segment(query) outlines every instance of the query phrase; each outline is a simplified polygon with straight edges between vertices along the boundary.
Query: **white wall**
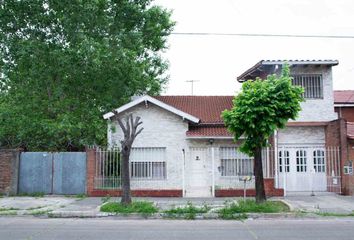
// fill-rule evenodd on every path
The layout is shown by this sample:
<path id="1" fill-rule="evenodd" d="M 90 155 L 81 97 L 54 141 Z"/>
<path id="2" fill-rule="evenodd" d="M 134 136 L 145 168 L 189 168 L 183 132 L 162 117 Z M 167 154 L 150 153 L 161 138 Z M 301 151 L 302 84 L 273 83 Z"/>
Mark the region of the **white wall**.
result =
<path id="1" fill-rule="evenodd" d="M 337 119 L 337 115 L 334 111 L 333 94 L 333 88 L 332 71 L 330 67 L 322 66 L 311 66 L 303 67 L 299 66 L 291 70 L 291 74 L 322 74 L 323 84 L 323 99 L 308 99 L 304 102 L 300 104 L 302 109 L 296 121 L 306 122 L 321 121 L 329 121 Z"/>
<path id="2" fill-rule="evenodd" d="M 278 145 L 311 145 L 316 144 L 321 145 L 325 144 L 325 128 L 323 127 L 287 127 L 287 128 L 279 130 L 278 133 Z"/>
<path id="3" fill-rule="evenodd" d="M 167 180 L 154 180 L 142 181 L 138 184 L 140 189 L 182 189 L 182 178 L 183 156 L 182 149 L 187 149 L 186 136 L 186 132 L 188 129 L 188 123 L 184 121 L 181 117 L 167 111 L 150 103 L 146 107 L 144 103 L 142 103 L 118 116 L 123 117 L 131 113 L 135 116 L 140 116 L 143 123 L 142 126 L 144 129 L 140 135 L 138 135 L 133 144 L 133 147 L 166 147 Z M 111 124 L 116 127 L 116 132 L 111 131 L 110 127 L 108 127 L 108 141 L 110 146 L 115 145 L 120 147 L 120 140 L 124 137 L 116 119 Z M 132 188 L 134 188 L 134 181 L 132 181 Z"/>

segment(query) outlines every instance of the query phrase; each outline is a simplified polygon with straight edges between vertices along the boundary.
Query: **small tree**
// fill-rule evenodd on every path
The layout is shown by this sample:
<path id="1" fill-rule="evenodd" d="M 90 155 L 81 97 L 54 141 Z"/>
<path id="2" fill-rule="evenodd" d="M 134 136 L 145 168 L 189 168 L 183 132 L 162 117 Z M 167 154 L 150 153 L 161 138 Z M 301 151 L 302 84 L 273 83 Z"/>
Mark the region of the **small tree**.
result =
<path id="1" fill-rule="evenodd" d="M 143 128 L 137 129 L 139 125 L 141 125 L 140 117 L 135 117 L 135 121 L 132 114 L 129 114 L 125 119 L 125 125 L 121 119 L 118 119 L 118 122 L 124 134 L 124 138 L 121 142 L 121 168 L 122 190 L 122 194 L 121 203 L 127 205 L 131 203 L 130 177 L 129 165 L 129 161 L 132 145 L 137 135 L 142 132 Z"/>
<path id="2" fill-rule="evenodd" d="M 292 85 L 291 80 L 289 67 L 286 63 L 283 67 L 281 76 L 270 75 L 264 80 L 258 78 L 253 81 L 250 80 L 242 84 L 242 90 L 233 100 L 233 106 L 231 110 L 226 110 L 222 113 L 222 117 L 228 129 L 234 136 L 235 140 L 239 140 L 241 136 L 247 137 L 242 143 L 239 150 L 254 157 L 254 168 L 256 195 L 256 201 L 261 202 L 266 200 L 263 178 L 261 149 L 267 146 L 269 137 L 273 134 L 276 129 L 284 128 L 289 119 L 295 119 L 301 109 L 300 102 L 304 101 L 302 96 L 303 90 L 301 87 Z"/>

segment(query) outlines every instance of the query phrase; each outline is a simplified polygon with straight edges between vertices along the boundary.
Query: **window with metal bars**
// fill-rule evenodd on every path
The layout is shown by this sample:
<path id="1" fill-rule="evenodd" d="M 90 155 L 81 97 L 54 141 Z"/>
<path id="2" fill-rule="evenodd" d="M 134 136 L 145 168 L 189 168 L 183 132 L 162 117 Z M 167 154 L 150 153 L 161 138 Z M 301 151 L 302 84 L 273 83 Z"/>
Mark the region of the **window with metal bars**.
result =
<path id="1" fill-rule="evenodd" d="M 131 179 L 166 179 L 166 163 L 165 148 L 133 148 L 131 152 L 130 158 L 131 164 L 130 162 Z"/>
<path id="2" fill-rule="evenodd" d="M 323 84 L 322 75 L 318 74 L 307 74 L 305 75 L 293 75 L 292 84 L 295 85 L 303 87 L 304 89 L 303 97 L 307 99 L 319 99 L 323 98 Z"/>
<path id="3" fill-rule="evenodd" d="M 253 174 L 253 158 L 237 150 L 237 148 L 231 147 L 224 147 L 220 148 L 220 165 L 219 169 L 220 169 L 221 176 L 252 176 Z"/>

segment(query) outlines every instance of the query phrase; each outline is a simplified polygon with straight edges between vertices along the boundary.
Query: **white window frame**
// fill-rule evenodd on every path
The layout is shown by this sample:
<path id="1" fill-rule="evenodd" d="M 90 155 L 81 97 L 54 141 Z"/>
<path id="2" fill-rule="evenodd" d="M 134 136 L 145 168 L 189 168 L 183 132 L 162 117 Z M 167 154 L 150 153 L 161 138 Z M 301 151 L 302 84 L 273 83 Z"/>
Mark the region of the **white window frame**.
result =
<path id="1" fill-rule="evenodd" d="M 296 172 L 300 173 L 303 172 L 307 172 L 307 151 L 303 149 L 298 149 L 300 150 L 296 150 Z"/>
<path id="2" fill-rule="evenodd" d="M 167 172 L 166 151 L 166 147 L 137 147 L 132 149 L 130 157 L 130 175 L 132 180 L 167 180 Z"/>
<path id="3" fill-rule="evenodd" d="M 313 163 L 314 169 L 316 173 L 325 173 L 326 171 L 325 165 L 326 167 L 325 160 L 325 151 L 321 149 L 315 149 L 313 152 Z"/>
<path id="4" fill-rule="evenodd" d="M 278 153 L 279 168 L 279 172 L 282 173 L 284 167 L 285 172 L 290 172 L 290 152 L 287 150 L 280 150 Z M 283 156 L 283 152 L 284 154 L 284 159 Z"/>

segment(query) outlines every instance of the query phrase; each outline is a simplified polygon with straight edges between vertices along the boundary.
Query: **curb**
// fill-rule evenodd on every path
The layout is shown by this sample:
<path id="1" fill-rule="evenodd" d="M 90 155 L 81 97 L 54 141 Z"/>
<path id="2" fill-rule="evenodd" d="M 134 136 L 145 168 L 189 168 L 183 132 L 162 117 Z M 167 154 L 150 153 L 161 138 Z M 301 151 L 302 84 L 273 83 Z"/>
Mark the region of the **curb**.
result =
<path id="1" fill-rule="evenodd" d="M 154 220 L 158 219 L 171 220 L 184 220 L 188 219 L 186 214 L 170 215 L 163 213 L 157 213 L 149 215 L 143 215 L 138 213 L 124 214 L 108 213 L 88 211 L 74 211 L 66 212 L 60 211 L 62 212 L 52 212 L 48 214 L 48 217 L 53 218 L 101 218 L 110 217 L 115 219 L 124 220 Z M 333 219 L 333 217 L 327 217 L 319 216 L 315 214 L 307 213 L 300 214 L 295 212 L 290 212 L 288 213 L 246 213 L 248 220 L 261 219 L 323 219 L 327 219 L 325 218 Z M 218 213 L 206 213 L 204 214 L 196 214 L 194 219 L 190 220 L 226 220 L 219 217 Z"/>

